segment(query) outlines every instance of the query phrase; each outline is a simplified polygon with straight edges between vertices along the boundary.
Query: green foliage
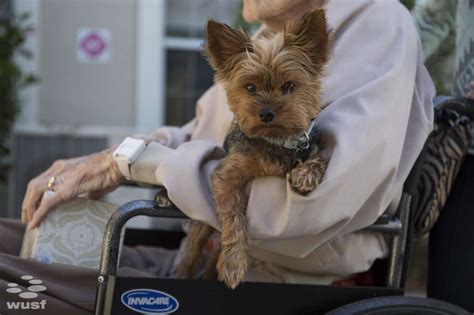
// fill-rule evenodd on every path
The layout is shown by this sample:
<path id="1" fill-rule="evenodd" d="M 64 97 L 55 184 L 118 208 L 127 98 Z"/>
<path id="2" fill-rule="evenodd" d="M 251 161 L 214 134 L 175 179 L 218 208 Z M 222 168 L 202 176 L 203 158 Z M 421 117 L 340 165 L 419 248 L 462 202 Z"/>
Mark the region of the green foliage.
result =
<path id="1" fill-rule="evenodd" d="M 235 20 L 234 22 L 235 26 L 239 26 L 251 33 L 256 30 L 261 26 L 261 22 L 255 22 L 249 23 L 244 20 L 242 13 L 243 6 L 243 2 L 241 2 L 239 7 L 237 11 L 236 10 Z"/>
<path id="2" fill-rule="evenodd" d="M 455 34 L 453 33 L 444 40 L 440 45 L 439 49 L 431 56 L 426 60 L 425 64 L 431 76 L 435 86 L 438 95 L 451 95 L 454 76 L 454 70 Z"/>
<path id="3" fill-rule="evenodd" d="M 408 10 L 411 10 L 414 6 L 415 4 L 415 0 L 401 0 L 401 3 L 406 6 Z"/>
<path id="4" fill-rule="evenodd" d="M 24 14 L 13 18 L 5 20 L 0 20 L 0 159 L 9 153 L 6 143 L 6 140 L 10 132 L 11 127 L 20 109 L 18 94 L 20 90 L 38 81 L 35 76 L 31 74 L 24 74 L 18 65 L 14 62 L 14 57 L 17 56 L 24 58 L 32 58 L 31 52 L 22 47 L 26 39 L 26 33 L 31 27 L 25 25 L 30 15 Z"/>
<path id="5" fill-rule="evenodd" d="M 441 44 L 438 50 L 426 60 L 425 65 L 431 76 L 435 86 L 438 95 L 450 95 L 452 87 L 453 75 L 455 43 L 455 34 L 451 33 Z M 406 6 L 408 10 L 412 10 L 417 0 L 400 0 Z M 444 1 L 453 1 L 451 0 L 441 0 Z"/>

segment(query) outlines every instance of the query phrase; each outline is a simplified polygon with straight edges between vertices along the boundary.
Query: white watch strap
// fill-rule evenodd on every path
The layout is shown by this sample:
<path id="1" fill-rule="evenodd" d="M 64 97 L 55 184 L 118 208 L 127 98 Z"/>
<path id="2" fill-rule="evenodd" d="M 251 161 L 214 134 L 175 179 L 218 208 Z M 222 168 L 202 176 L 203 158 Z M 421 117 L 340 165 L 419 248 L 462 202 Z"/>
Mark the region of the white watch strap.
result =
<path id="1" fill-rule="evenodd" d="M 116 162 L 120 171 L 124 177 L 128 180 L 131 180 L 131 176 L 130 165 L 127 161 L 115 159 Z"/>
<path id="2" fill-rule="evenodd" d="M 131 175 L 130 166 L 138 157 L 143 151 L 146 147 L 146 142 L 142 139 L 136 139 L 127 137 L 119 146 L 113 153 L 113 158 L 117 163 L 119 169 L 126 179 L 131 180 Z"/>

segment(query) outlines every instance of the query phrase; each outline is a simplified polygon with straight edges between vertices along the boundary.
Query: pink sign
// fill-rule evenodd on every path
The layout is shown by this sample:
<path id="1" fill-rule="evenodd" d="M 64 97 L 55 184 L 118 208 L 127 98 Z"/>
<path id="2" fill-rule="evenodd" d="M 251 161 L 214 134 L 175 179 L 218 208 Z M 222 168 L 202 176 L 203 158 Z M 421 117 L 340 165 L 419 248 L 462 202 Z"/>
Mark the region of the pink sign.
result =
<path id="1" fill-rule="evenodd" d="M 106 63 L 110 61 L 111 55 L 111 35 L 110 31 L 106 29 L 96 28 L 82 28 L 78 31 L 77 38 L 77 58 L 79 62 L 84 63 Z"/>
<path id="2" fill-rule="evenodd" d="M 81 40 L 80 45 L 81 49 L 91 58 L 96 58 L 102 54 L 107 45 L 103 39 L 96 33 L 91 33 Z"/>

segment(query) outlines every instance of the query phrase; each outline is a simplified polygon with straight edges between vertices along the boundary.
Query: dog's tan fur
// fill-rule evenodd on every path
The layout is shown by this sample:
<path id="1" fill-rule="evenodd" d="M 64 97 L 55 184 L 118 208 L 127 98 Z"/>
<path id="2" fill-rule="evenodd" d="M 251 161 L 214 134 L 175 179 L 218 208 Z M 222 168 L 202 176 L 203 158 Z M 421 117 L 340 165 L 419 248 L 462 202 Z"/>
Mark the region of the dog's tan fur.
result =
<path id="1" fill-rule="evenodd" d="M 248 34 L 214 21 L 209 21 L 207 28 L 208 41 L 206 48 L 206 54 L 211 65 L 215 71 L 215 80 L 223 85 L 226 91 L 230 110 L 234 113 L 235 120 L 226 141 L 228 154 L 217 167 L 211 176 L 213 193 L 217 206 L 217 213 L 222 226 L 221 247 L 217 263 L 218 278 L 226 283 L 230 288 L 235 288 L 243 279 L 248 267 L 247 251 L 249 242 L 246 213 L 248 194 L 246 187 L 254 178 L 268 176 L 278 176 L 283 177 L 290 173 L 289 181 L 294 190 L 302 194 L 307 194 L 316 188 L 322 179 L 326 168 L 326 162 L 321 156 L 314 154 L 306 161 L 294 167 L 294 151 L 286 148 L 270 144 L 265 138 L 284 139 L 301 134 L 308 128 L 311 120 L 319 114 L 322 105 L 320 100 L 321 78 L 329 53 L 329 34 L 324 11 L 318 10 L 307 14 L 300 19 L 289 22 L 283 31 L 270 36 L 251 40 Z M 189 277 L 195 272 L 196 262 L 212 230 L 201 223 L 193 223 L 184 260 L 176 273 L 181 277 Z M 271 108 L 275 114 L 272 122 L 263 122 L 258 112 L 263 108 Z M 283 88 L 288 81 L 294 84 L 294 89 L 289 92 Z M 210 278 L 214 268 L 211 262 L 206 273 Z M 255 92 L 247 89 L 249 84 L 255 85 Z"/>

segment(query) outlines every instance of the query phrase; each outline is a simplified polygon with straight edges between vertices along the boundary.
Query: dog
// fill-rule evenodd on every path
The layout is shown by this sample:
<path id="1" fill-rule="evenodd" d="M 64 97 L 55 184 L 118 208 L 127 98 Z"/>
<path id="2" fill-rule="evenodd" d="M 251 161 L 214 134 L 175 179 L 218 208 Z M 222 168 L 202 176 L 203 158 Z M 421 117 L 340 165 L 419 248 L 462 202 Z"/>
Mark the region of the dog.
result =
<path id="1" fill-rule="evenodd" d="M 282 31 L 264 37 L 252 39 L 246 31 L 233 29 L 227 25 L 211 20 L 207 23 L 207 42 L 204 53 L 215 73 L 215 81 L 223 86 L 226 92 L 229 107 L 234 115 L 234 120 L 224 144 L 227 154 L 211 175 L 212 191 L 217 206 L 216 211 L 222 227 L 220 247 L 216 256 L 209 259 L 206 268 L 206 278 L 216 277 L 232 289 L 242 281 L 248 268 L 247 250 L 249 245 L 246 210 L 249 194 L 247 186 L 254 178 L 268 176 L 287 176 L 292 189 L 304 196 L 317 188 L 325 173 L 327 162 L 320 152 L 315 134 L 314 121 L 322 109 L 321 92 L 321 79 L 329 58 L 330 44 L 330 35 L 324 10 L 316 10 L 288 23 Z M 214 231 L 211 227 L 199 222 L 192 222 L 185 250 L 185 256 L 177 270 L 177 277 L 188 278 L 194 275 L 197 262 L 207 241 Z"/>

